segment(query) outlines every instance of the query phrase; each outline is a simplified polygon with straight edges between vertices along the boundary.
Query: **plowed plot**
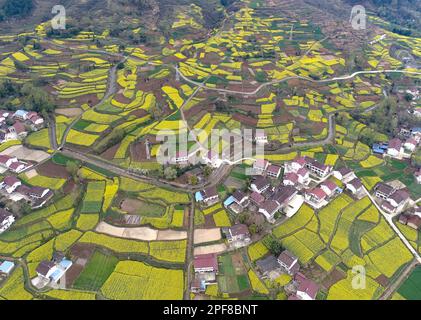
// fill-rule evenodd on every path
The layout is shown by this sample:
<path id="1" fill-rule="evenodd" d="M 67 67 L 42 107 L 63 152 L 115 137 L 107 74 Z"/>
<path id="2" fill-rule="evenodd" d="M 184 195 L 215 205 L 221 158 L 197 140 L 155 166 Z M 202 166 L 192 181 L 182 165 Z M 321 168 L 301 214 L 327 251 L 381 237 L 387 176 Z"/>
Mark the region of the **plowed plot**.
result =
<path id="1" fill-rule="evenodd" d="M 70 176 L 67 170 L 64 169 L 64 167 L 56 164 L 51 161 L 47 161 L 49 162 L 44 163 L 39 166 L 38 166 L 37 170 L 40 175 L 49 177 L 58 178 L 62 178 L 67 180 Z"/>
<path id="2" fill-rule="evenodd" d="M 73 264 L 70 268 L 66 273 L 66 287 L 71 287 L 75 281 L 79 276 L 83 270 L 86 264 L 92 255 L 94 251 L 94 246 L 85 244 L 80 244 L 76 243 L 70 250 L 70 254 Z"/>
<path id="3" fill-rule="evenodd" d="M 153 217 L 161 217 L 165 212 L 165 207 L 158 204 L 144 202 L 143 200 L 127 198 L 122 201 L 120 208 L 124 211 L 128 213 L 133 215 L 137 215 Z"/>
<path id="4" fill-rule="evenodd" d="M 145 144 L 143 141 L 132 145 L 130 149 L 131 153 L 131 157 L 134 161 L 138 161 L 139 162 L 147 159 L 146 154 L 146 149 Z"/>
<path id="5" fill-rule="evenodd" d="M 117 151 L 120 147 L 120 144 L 118 144 L 108 149 L 103 153 L 102 152 L 101 157 L 107 160 L 113 160 L 115 155 Z"/>

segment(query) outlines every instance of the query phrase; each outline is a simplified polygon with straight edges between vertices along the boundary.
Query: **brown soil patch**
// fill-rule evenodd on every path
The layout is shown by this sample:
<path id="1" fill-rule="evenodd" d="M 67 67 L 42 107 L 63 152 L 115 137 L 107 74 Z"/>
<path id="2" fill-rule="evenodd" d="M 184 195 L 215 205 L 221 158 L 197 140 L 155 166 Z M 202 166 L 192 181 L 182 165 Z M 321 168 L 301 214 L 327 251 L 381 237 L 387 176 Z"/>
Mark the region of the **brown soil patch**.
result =
<path id="1" fill-rule="evenodd" d="M 144 142 L 142 141 L 131 145 L 130 149 L 130 153 L 131 157 L 134 161 L 140 162 L 147 159 L 146 154 L 146 147 Z"/>
<path id="2" fill-rule="evenodd" d="M 76 117 L 82 113 L 82 109 L 78 108 L 59 108 L 54 111 L 58 114 L 66 116 L 71 118 Z"/>
<path id="3" fill-rule="evenodd" d="M 71 176 L 70 175 L 66 169 L 62 166 L 54 163 L 50 160 L 42 164 L 37 168 L 37 172 L 41 175 L 54 178 L 60 178 L 67 179 Z"/>
<path id="4" fill-rule="evenodd" d="M 346 275 L 342 272 L 336 269 L 335 269 L 322 281 L 322 285 L 327 289 L 328 289 L 334 284 L 341 280 L 346 278 Z"/>
<path id="5" fill-rule="evenodd" d="M 389 279 L 383 274 L 379 276 L 375 279 L 376 281 L 377 282 L 384 287 L 387 287 L 389 283 Z"/>
<path id="6" fill-rule="evenodd" d="M 120 206 L 120 207 L 122 210 L 131 214 L 135 214 L 143 205 L 143 202 L 137 199 L 125 198 L 122 202 Z"/>
<path id="7" fill-rule="evenodd" d="M 117 144 L 108 149 L 104 152 L 101 155 L 101 157 L 107 160 L 113 160 L 116 153 L 120 146 L 120 144 Z"/>
<path id="8" fill-rule="evenodd" d="M 73 264 L 70 269 L 66 273 L 66 287 L 71 287 L 82 271 L 94 252 L 95 246 L 89 244 L 85 244 L 77 243 L 70 250 L 70 254 Z"/>
<path id="9" fill-rule="evenodd" d="M 205 215 L 205 228 L 211 228 L 216 227 L 213 217 L 213 215 Z"/>

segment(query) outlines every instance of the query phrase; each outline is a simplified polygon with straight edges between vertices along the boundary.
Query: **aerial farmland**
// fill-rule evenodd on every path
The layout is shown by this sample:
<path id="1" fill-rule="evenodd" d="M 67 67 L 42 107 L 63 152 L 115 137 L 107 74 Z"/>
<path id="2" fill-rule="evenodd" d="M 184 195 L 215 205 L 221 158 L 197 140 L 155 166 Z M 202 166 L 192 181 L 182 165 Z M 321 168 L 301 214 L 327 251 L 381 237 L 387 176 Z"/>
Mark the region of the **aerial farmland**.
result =
<path id="1" fill-rule="evenodd" d="M 47 4 L 40 6 L 34 1 L 0 0 L 0 300 L 415 300 L 421 299 L 420 267 L 421 257 L 421 36 L 417 27 L 403 25 L 401 19 L 380 15 L 380 9 L 367 0 L 366 28 L 355 29 L 349 21 L 352 8 L 347 1 L 339 1 L 343 10 L 327 9 L 310 1 L 267 0 L 153 1 L 140 2 L 141 10 L 128 1 L 105 4 L 95 1 L 70 1 L 66 10 L 66 28 L 56 29 Z M 80 12 L 98 13 L 97 25 Z M 10 6 L 20 9 L 9 13 Z"/>

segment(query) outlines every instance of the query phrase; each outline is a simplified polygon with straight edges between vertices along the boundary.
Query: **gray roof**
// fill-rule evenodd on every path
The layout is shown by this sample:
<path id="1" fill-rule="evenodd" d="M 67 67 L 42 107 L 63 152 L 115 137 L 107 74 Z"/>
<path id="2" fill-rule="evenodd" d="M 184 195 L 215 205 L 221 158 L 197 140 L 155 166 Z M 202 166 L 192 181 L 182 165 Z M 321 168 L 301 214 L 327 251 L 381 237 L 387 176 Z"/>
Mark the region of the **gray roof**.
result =
<path id="1" fill-rule="evenodd" d="M 280 266 L 279 265 L 275 256 L 271 255 L 268 256 L 262 259 L 256 261 L 256 265 L 259 270 L 263 273 L 269 272 L 278 268 Z"/>

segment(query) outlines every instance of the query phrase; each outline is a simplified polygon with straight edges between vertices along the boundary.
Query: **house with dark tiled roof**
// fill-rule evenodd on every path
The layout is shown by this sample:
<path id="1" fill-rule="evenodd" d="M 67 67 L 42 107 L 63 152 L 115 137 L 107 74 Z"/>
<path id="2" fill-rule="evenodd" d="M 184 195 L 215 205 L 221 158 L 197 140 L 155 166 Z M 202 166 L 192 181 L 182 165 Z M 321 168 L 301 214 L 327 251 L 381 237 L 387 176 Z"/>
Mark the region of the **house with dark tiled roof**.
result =
<path id="1" fill-rule="evenodd" d="M 274 178 L 278 178 L 280 176 L 282 169 L 280 166 L 273 165 L 269 165 L 266 171 L 267 175 L 270 177 Z"/>
<path id="2" fill-rule="evenodd" d="M 13 214 L 5 209 L 1 208 L 0 209 L 0 234 L 7 230 L 13 224 L 15 220 L 15 218 Z"/>
<path id="3" fill-rule="evenodd" d="M 402 154 L 403 150 L 403 147 L 401 139 L 395 138 L 391 140 L 390 139 L 388 146 L 387 153 L 389 156 L 397 158 L 398 157 Z"/>
<path id="4" fill-rule="evenodd" d="M 274 218 L 276 213 L 278 212 L 281 207 L 281 206 L 277 201 L 273 200 L 267 200 L 261 204 L 259 208 L 259 213 L 262 213 L 266 218 L 269 222 L 274 222 Z"/>
<path id="5" fill-rule="evenodd" d="M 290 251 L 286 250 L 285 250 L 278 256 L 277 260 L 279 264 L 288 274 L 292 275 L 299 271 L 300 266 L 298 262 L 298 258 L 293 255 Z"/>
<path id="6" fill-rule="evenodd" d="M 306 191 L 305 195 L 305 199 L 311 204 L 315 206 L 320 206 L 325 200 L 327 196 L 325 192 L 320 188 L 316 188 Z"/>
<path id="7" fill-rule="evenodd" d="M 353 179 L 347 183 L 346 182 L 346 187 L 351 193 L 356 194 L 362 191 L 363 189 L 363 185 L 360 179 L 356 178 Z"/>
<path id="8" fill-rule="evenodd" d="M 253 191 L 261 194 L 267 190 L 270 186 L 270 182 L 266 177 L 260 176 L 259 175 L 251 184 L 251 190 Z"/>
<path id="9" fill-rule="evenodd" d="M 348 181 L 351 179 L 355 178 L 355 174 L 354 173 L 351 169 L 344 167 L 337 170 L 333 171 L 333 174 L 335 178 L 341 181 Z"/>

